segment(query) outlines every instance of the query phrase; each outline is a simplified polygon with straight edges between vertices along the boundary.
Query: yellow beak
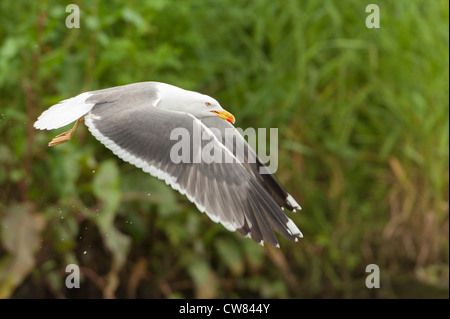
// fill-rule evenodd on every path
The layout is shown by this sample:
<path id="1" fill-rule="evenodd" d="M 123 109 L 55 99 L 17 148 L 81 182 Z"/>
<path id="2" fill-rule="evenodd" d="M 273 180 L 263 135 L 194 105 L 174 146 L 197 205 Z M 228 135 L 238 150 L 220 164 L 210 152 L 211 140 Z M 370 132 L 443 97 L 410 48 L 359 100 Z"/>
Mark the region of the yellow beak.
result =
<path id="1" fill-rule="evenodd" d="M 232 114 L 225 110 L 221 111 L 211 111 L 211 112 L 216 114 L 219 118 L 221 118 L 233 124 L 235 123 L 235 118 Z"/>

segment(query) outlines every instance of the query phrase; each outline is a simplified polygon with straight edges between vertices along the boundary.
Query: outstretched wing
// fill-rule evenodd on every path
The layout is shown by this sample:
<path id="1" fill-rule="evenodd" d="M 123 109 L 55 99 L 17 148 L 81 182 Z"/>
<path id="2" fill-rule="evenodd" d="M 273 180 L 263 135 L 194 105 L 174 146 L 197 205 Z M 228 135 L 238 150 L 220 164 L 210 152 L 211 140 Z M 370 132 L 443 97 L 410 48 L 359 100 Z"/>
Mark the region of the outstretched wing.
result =
<path id="1" fill-rule="evenodd" d="M 245 165 L 249 172 L 253 174 L 256 179 L 281 207 L 286 208 L 291 211 L 295 211 L 302 208 L 300 206 L 295 200 L 285 189 L 273 174 L 260 159 L 250 145 L 246 141 L 242 135 L 238 132 L 232 124 L 217 117 L 209 117 L 201 120 L 216 136 L 221 143 L 225 145 L 233 154 L 240 161 Z"/>

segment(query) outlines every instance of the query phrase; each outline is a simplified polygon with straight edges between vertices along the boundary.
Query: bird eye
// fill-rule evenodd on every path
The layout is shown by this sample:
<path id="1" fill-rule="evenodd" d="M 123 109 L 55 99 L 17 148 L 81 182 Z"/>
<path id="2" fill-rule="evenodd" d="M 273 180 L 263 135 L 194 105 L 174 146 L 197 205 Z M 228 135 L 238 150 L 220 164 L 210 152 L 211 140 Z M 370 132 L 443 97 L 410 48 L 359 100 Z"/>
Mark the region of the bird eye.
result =
<path id="1" fill-rule="evenodd" d="M 205 103 L 207 107 L 210 107 L 212 104 L 209 102 L 207 102 Z"/>

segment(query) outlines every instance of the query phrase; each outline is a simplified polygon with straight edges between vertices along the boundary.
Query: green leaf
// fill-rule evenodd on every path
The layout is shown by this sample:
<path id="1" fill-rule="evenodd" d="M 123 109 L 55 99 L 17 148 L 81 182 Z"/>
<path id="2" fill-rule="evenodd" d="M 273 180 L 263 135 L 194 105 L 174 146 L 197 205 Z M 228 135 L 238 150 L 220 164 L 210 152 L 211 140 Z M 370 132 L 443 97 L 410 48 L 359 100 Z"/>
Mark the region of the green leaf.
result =
<path id="1" fill-rule="evenodd" d="M 218 254 L 222 261 L 228 268 L 234 276 L 240 276 L 244 271 L 244 265 L 242 253 L 241 249 L 232 238 L 224 238 L 216 241 L 215 244 Z"/>
<path id="2" fill-rule="evenodd" d="M 214 298 L 217 293 L 216 288 L 217 282 L 213 271 L 210 266 L 205 260 L 201 259 L 194 259 L 188 266 L 188 271 L 190 275 L 194 282 L 196 290 L 196 298 Z"/>
<path id="3" fill-rule="evenodd" d="M 35 264 L 35 253 L 41 242 L 40 237 L 40 233 L 46 223 L 43 217 L 35 213 L 33 213 L 28 205 L 15 205 L 8 208 L 1 221 L 2 226 L 1 239 L 4 247 L 8 253 L 8 257 L 4 259 L 0 266 L 0 298 L 6 298 L 10 296 L 14 290 L 30 272 Z"/>

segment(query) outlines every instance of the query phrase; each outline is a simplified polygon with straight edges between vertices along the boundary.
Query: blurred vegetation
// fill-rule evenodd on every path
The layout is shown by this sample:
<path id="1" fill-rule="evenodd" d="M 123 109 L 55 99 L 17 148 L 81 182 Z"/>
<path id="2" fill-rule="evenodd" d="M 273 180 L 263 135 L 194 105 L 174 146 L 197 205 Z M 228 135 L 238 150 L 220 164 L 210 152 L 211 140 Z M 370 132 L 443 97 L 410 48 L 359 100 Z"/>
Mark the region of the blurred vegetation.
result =
<path id="1" fill-rule="evenodd" d="M 449 259 L 449 29 L 449 1 L 320 1 L 160 0 L 138 1 L 75 1 L 81 8 L 81 29 L 69 29 L 65 27 L 67 1 L 0 1 L 0 297 L 74 298 L 79 297 L 111 298 L 250 297 L 275 298 L 365 298 L 448 297 Z M 237 119 L 237 127 L 279 127 L 279 163 L 277 176 L 303 207 L 302 213 L 290 214 L 306 236 L 297 244 L 280 237 L 281 249 L 260 246 L 210 221 L 182 196 L 163 183 L 115 157 L 82 127 L 72 142 L 48 149 L 47 142 L 65 129 L 37 133 L 32 126 L 38 115 L 51 105 L 85 91 L 149 80 L 165 82 L 215 96 Z M 72 262 L 81 267 L 81 289 L 65 288 L 65 267 Z M 381 289 L 365 288 L 365 266 L 374 263 L 381 269 Z M 381 29 L 367 29 L 365 6 L 377 2 L 381 15 Z"/>

